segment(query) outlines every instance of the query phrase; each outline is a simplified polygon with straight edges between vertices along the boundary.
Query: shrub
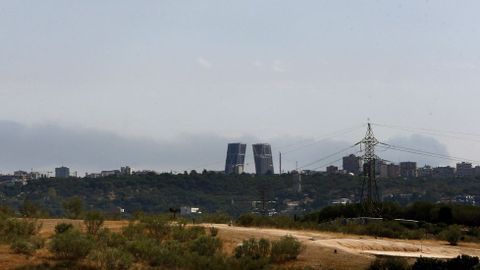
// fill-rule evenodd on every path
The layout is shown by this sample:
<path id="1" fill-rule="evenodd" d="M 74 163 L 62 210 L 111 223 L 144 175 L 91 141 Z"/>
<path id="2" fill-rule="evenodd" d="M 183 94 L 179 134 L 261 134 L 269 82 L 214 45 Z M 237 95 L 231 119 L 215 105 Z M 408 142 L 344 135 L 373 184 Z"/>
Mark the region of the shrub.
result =
<path id="1" fill-rule="evenodd" d="M 33 255 L 36 251 L 44 246 L 44 239 L 43 239 L 39 237 L 32 237 L 28 239 L 26 238 L 20 238 L 15 240 L 11 243 L 10 248 L 13 252 L 26 255 L 29 256 Z"/>
<path id="2" fill-rule="evenodd" d="M 246 270 L 254 270 L 271 269 L 267 266 L 269 266 L 270 262 L 268 257 L 263 257 L 259 259 L 254 259 L 250 257 L 240 257 L 242 258 L 238 258 L 229 261 L 229 266 L 230 264 L 231 269 Z"/>
<path id="3" fill-rule="evenodd" d="M 369 266 L 368 270 L 405 270 L 410 269 L 406 260 L 401 258 L 378 258 Z"/>
<path id="4" fill-rule="evenodd" d="M 83 202 L 81 198 L 77 197 L 72 197 L 63 202 L 63 206 L 65 213 L 66 216 L 71 219 L 76 219 L 80 218 L 83 212 Z"/>
<path id="5" fill-rule="evenodd" d="M 144 237 L 145 225 L 140 223 L 129 222 L 128 226 L 123 227 L 122 230 L 122 235 L 127 239 L 133 241 L 131 240 L 135 240 Z"/>
<path id="6" fill-rule="evenodd" d="M 216 237 L 218 235 L 219 229 L 215 227 L 210 227 L 209 232 L 210 230 L 210 234 L 212 237 Z"/>
<path id="7" fill-rule="evenodd" d="M 273 241 L 271 247 L 271 255 L 270 257 L 272 262 L 283 262 L 296 259 L 301 251 L 301 243 L 293 236 L 288 235 L 283 237 L 277 241 Z"/>
<path id="8" fill-rule="evenodd" d="M 98 269 L 109 270 L 125 270 L 130 268 L 133 262 L 133 256 L 129 253 L 117 248 L 111 248 L 110 247 L 103 249 L 97 249 L 93 251 L 89 254 L 88 259 L 93 262 L 93 263 Z"/>
<path id="9" fill-rule="evenodd" d="M 83 234 L 77 230 L 73 229 L 59 234 L 55 234 L 50 243 L 49 249 L 57 258 L 73 260 L 77 260 L 86 257 L 92 248 L 94 244 L 92 241 Z"/>
<path id="10" fill-rule="evenodd" d="M 119 233 L 111 232 L 107 229 L 103 229 L 98 232 L 96 240 L 99 244 L 100 245 L 106 247 L 123 247 L 127 244 L 127 240 L 123 235 Z"/>
<path id="11" fill-rule="evenodd" d="M 55 226 L 55 233 L 58 234 L 63 233 L 74 228 L 73 225 L 74 224 L 66 223 L 60 223 Z"/>
<path id="12" fill-rule="evenodd" d="M 211 214 L 202 214 L 200 221 L 203 223 L 226 224 L 228 224 L 232 219 L 228 214 L 222 213 L 213 213 Z"/>
<path id="13" fill-rule="evenodd" d="M 96 235 L 101 228 L 104 222 L 104 215 L 101 213 L 97 211 L 90 211 L 85 214 L 84 224 L 85 224 L 86 229 L 87 233 L 92 235 Z"/>
<path id="14" fill-rule="evenodd" d="M 252 238 L 251 239 L 245 240 L 243 241 L 241 245 L 236 247 L 234 252 L 236 258 L 248 257 L 254 260 L 259 260 L 257 259 L 268 257 L 270 253 L 270 243 L 267 239 L 263 239 L 263 238 L 258 241 L 256 239 Z"/>
<path id="15" fill-rule="evenodd" d="M 151 262 L 153 258 L 154 258 L 160 253 L 158 244 L 155 240 L 143 238 L 128 242 L 126 247 L 129 252 L 138 260 L 144 261 L 147 262 Z"/>
<path id="16" fill-rule="evenodd" d="M 201 236 L 192 242 L 190 250 L 193 252 L 195 252 L 201 256 L 207 256 L 211 257 L 212 256 L 218 251 L 222 248 L 222 242 L 217 238 L 209 236 Z"/>
<path id="17" fill-rule="evenodd" d="M 26 200 L 25 200 L 21 206 L 19 207 L 19 211 L 22 216 L 22 217 L 26 217 L 37 218 L 40 216 L 42 211 L 39 205 L 30 201 Z"/>
<path id="18" fill-rule="evenodd" d="M 0 220 L 0 242 L 12 243 L 14 240 L 22 238 L 27 239 L 38 234 L 42 226 L 43 225 L 36 220 L 20 219 L 8 218 L 10 219 L 6 219 Z"/>
<path id="19" fill-rule="evenodd" d="M 186 255 L 185 248 L 182 244 L 177 241 L 173 240 L 168 240 L 163 242 L 161 246 L 157 246 L 154 250 L 153 255 L 150 259 L 150 265 L 155 266 L 163 266 L 169 268 L 175 268 L 182 265 L 185 265 Z"/>
<path id="20" fill-rule="evenodd" d="M 219 270 L 232 269 L 232 267 L 229 267 L 229 262 L 225 256 L 219 254 L 209 257 L 202 256 L 196 253 L 191 253 L 186 255 L 182 264 L 182 268 L 193 270 Z M 260 270 L 259 268 L 255 268 L 255 270 Z M 243 270 L 244 268 L 238 268 Z"/>
<path id="21" fill-rule="evenodd" d="M 200 226 L 196 226 L 186 227 L 182 225 L 177 225 L 179 226 L 173 226 L 172 229 L 172 238 L 181 242 L 186 242 L 194 240 L 203 235 L 205 235 L 205 228 Z"/>
<path id="22" fill-rule="evenodd" d="M 247 227 L 255 225 L 255 220 L 257 217 L 256 215 L 252 214 L 244 214 L 239 217 L 236 222 L 238 225 Z"/>
<path id="23" fill-rule="evenodd" d="M 439 236 L 440 238 L 449 242 L 449 244 L 454 246 L 457 245 L 462 235 L 460 228 L 458 225 L 451 225 L 445 230 L 441 232 Z"/>
<path id="24" fill-rule="evenodd" d="M 171 228 L 166 217 L 156 215 L 158 216 L 146 216 L 141 219 L 141 223 L 144 225 L 147 232 L 149 236 L 158 240 L 162 240 L 166 238 L 170 233 Z"/>
<path id="25" fill-rule="evenodd" d="M 466 255 L 462 255 L 455 258 L 449 260 L 445 262 L 447 269 L 458 270 L 468 270 L 472 269 L 476 266 L 479 265 L 479 258 L 477 257 L 473 257 Z"/>

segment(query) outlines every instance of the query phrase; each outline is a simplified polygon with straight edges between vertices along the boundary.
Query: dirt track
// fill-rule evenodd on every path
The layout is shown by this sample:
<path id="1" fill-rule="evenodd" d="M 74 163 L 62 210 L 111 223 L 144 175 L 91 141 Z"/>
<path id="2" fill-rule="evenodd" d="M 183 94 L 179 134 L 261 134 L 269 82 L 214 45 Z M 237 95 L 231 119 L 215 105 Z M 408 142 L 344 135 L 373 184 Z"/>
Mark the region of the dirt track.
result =
<path id="1" fill-rule="evenodd" d="M 323 266 L 333 267 L 336 269 L 365 269 L 371 261 L 376 255 L 405 257 L 410 258 L 424 257 L 441 258 L 451 258 L 463 254 L 475 256 L 480 256 L 480 245 L 472 243 L 460 243 L 459 246 L 451 246 L 442 241 L 428 240 L 404 240 L 373 237 L 324 232 L 258 228 L 250 228 L 230 226 L 222 224 L 215 224 L 214 226 L 220 229 L 220 236 L 226 240 L 238 240 L 253 237 L 258 238 L 263 237 L 273 239 L 289 234 L 297 238 L 304 244 L 305 248 L 299 259 L 306 265 Z"/>

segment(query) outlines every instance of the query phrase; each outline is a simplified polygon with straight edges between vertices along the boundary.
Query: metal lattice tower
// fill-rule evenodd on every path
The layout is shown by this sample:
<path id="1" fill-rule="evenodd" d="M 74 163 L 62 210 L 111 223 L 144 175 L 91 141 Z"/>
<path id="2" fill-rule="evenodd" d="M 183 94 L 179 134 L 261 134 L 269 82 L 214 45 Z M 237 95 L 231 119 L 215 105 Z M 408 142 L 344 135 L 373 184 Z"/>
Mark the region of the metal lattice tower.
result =
<path id="1" fill-rule="evenodd" d="M 379 208 L 378 208 L 380 200 L 378 192 L 375 169 L 376 165 L 376 161 L 378 158 L 375 154 L 375 146 L 380 143 L 375 137 L 372 130 L 370 122 L 368 125 L 367 131 L 365 137 L 359 142 L 355 145 L 360 145 L 364 147 L 364 151 L 363 160 L 364 163 L 363 168 L 363 175 L 361 195 L 360 202 L 363 208 L 364 214 L 368 215 L 375 216 L 379 214 Z"/>

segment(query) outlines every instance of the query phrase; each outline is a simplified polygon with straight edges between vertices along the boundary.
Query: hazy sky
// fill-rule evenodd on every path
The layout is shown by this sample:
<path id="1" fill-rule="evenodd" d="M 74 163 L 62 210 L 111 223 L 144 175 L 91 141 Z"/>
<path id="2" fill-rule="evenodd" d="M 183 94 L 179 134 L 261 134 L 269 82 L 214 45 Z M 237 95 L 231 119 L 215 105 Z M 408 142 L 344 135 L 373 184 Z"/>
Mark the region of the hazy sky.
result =
<path id="1" fill-rule="evenodd" d="M 480 112 L 480 2 L 476 1 L 219 1 L 46 1 L 0 1 L 0 129 L 11 136 L 0 144 L 1 171 L 31 167 L 44 168 L 61 163 L 74 166 L 79 170 L 90 170 L 127 163 L 164 170 L 192 168 L 205 162 L 225 160 L 225 142 L 240 140 L 248 142 L 264 141 L 271 142 L 276 153 L 281 144 L 316 138 L 335 131 L 364 124 L 368 118 L 377 123 L 421 128 L 458 131 L 480 134 L 478 119 Z M 457 156 L 480 160 L 480 135 L 466 141 L 450 137 L 421 138 L 409 132 L 378 127 L 376 132 L 381 140 L 409 143 Z M 345 145 L 358 141 L 365 131 L 360 130 L 328 142 L 325 147 Z M 290 157 L 292 161 L 320 158 L 326 151 L 306 147 L 310 154 L 298 151 Z M 171 157 L 177 150 L 184 155 L 194 155 L 194 160 Z M 103 150 L 112 136 L 119 139 Z M 217 148 L 202 155 L 208 146 Z M 222 164 L 211 167 L 222 169 Z"/>

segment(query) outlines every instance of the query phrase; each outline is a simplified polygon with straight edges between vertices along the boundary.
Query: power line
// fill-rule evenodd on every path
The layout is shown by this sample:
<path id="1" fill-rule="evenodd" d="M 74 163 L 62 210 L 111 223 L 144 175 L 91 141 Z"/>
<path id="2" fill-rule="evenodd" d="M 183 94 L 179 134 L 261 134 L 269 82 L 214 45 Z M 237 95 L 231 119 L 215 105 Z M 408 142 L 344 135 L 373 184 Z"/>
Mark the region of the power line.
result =
<path id="1" fill-rule="evenodd" d="M 301 169 L 308 167 L 312 165 L 320 162 L 337 155 L 346 151 L 352 148 L 356 147 L 356 145 L 351 145 L 353 146 L 350 146 L 334 153 L 328 155 L 319 159 L 309 163 L 298 168 Z"/>
<path id="2" fill-rule="evenodd" d="M 438 136 L 450 138 L 467 141 L 475 142 L 480 143 L 480 139 L 471 138 L 472 137 L 480 137 L 480 134 L 468 133 L 463 132 L 447 131 L 442 131 L 438 130 L 421 128 L 405 127 L 392 125 L 380 124 L 376 123 L 375 126 L 392 129 L 404 131 L 408 132 L 413 133 L 425 134 L 433 136 Z M 459 137 L 461 136 L 467 136 L 465 137 Z"/>
<path id="3" fill-rule="evenodd" d="M 480 163 L 480 161 L 459 157 L 446 155 L 417 149 L 406 147 L 393 145 L 384 143 L 380 143 L 379 147 L 382 147 L 387 150 L 391 149 L 394 150 L 410 153 L 425 156 L 437 158 L 454 161 L 466 161 L 471 162 Z"/>
<path id="4" fill-rule="evenodd" d="M 442 130 L 432 129 L 423 128 L 409 127 L 397 125 L 392 125 L 377 123 L 372 123 L 372 125 L 383 127 L 394 128 L 407 129 L 416 130 L 420 130 L 438 133 L 446 133 L 460 135 L 466 136 L 479 137 L 480 139 L 480 134 L 457 131 Z"/>
<path id="5" fill-rule="evenodd" d="M 317 138 L 312 142 L 311 143 L 311 139 L 306 139 L 299 142 L 282 146 L 276 148 L 280 150 L 291 148 L 291 147 L 299 145 L 299 146 L 292 149 L 282 151 L 282 154 L 291 153 L 312 145 L 331 139 L 333 139 L 339 136 L 347 134 L 359 129 L 360 128 L 365 126 L 365 124 L 361 124 L 363 125 L 359 125 L 352 127 L 343 129 L 321 136 Z"/>
<path id="6" fill-rule="evenodd" d="M 325 167 L 333 164 L 342 160 L 343 158 L 342 156 L 341 158 L 331 161 L 327 163 L 325 163 L 317 167 L 312 169 L 314 171 Z M 353 154 L 357 154 L 362 152 L 364 151 L 360 150 L 356 152 Z"/>

